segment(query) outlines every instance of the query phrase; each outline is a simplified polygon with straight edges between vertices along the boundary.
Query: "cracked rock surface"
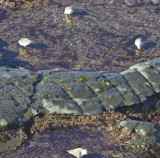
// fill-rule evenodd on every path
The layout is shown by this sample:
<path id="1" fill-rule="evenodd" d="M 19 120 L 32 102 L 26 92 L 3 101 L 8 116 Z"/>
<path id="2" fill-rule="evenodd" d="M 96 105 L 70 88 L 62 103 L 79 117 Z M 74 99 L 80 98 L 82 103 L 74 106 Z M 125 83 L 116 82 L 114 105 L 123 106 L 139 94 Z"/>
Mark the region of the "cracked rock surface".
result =
<path id="1" fill-rule="evenodd" d="M 0 81 L 1 79 L 0 88 L 0 116 L 0 126 L 5 126 L 11 124 L 23 125 L 27 121 L 32 117 L 36 115 L 41 113 L 46 114 L 62 114 L 85 115 L 93 115 L 102 114 L 106 110 L 114 110 L 120 107 L 129 106 L 145 101 L 147 97 L 151 96 L 156 93 L 160 93 L 160 84 L 159 80 L 160 76 L 160 58 L 159 58 L 132 66 L 131 68 L 121 73 L 93 72 L 80 72 L 76 71 L 64 72 L 60 70 L 50 70 L 38 71 L 37 73 L 33 73 L 28 70 L 24 69 L 25 70 L 2 67 L 0 69 Z"/>

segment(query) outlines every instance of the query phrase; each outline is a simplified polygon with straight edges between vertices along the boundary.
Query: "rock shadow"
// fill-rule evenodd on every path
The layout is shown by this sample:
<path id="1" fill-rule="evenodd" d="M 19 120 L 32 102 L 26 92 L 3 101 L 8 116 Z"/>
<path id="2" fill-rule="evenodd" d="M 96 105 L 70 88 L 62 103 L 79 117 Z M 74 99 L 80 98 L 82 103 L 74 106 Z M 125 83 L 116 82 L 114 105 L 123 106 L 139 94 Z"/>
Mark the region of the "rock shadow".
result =
<path id="1" fill-rule="evenodd" d="M 55 67 L 59 67 L 67 69 L 70 69 L 70 67 L 69 63 L 68 63 L 64 61 L 60 61 L 56 62 L 51 62 L 47 64 L 50 66 Z"/>
<path id="2" fill-rule="evenodd" d="M 82 156 L 82 158 L 102 158 L 102 155 L 95 153 L 91 153 L 93 154 L 90 154 Z"/>
<path id="3" fill-rule="evenodd" d="M 80 11 L 76 10 L 78 11 L 73 12 L 73 16 L 82 16 L 89 15 L 88 12 L 84 11 Z"/>
<path id="4" fill-rule="evenodd" d="M 8 18 L 7 13 L 7 11 L 5 10 L 0 9 L 0 22 L 4 21 L 3 20 Z"/>
<path id="5" fill-rule="evenodd" d="M 30 44 L 30 47 L 34 49 L 45 49 L 49 47 L 49 46 L 43 43 L 38 43 L 36 44 L 32 43 L 34 44 Z"/>

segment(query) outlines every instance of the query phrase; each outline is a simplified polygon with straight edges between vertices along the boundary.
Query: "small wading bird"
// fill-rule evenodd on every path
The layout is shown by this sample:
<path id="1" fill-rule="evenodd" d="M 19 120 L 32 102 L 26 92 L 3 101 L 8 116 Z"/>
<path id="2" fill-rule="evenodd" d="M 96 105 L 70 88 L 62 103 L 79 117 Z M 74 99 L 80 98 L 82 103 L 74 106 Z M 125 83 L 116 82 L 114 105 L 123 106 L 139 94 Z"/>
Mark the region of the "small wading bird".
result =
<path id="1" fill-rule="evenodd" d="M 66 19 L 66 23 L 72 28 L 73 26 L 73 24 L 74 20 L 73 15 L 72 15 L 74 10 L 72 6 L 68 7 L 66 7 L 64 11 L 65 19 Z"/>
<path id="2" fill-rule="evenodd" d="M 87 155 L 87 150 L 82 148 L 78 148 L 71 150 L 67 151 L 68 153 L 76 157 L 77 158 L 82 158 L 82 156 Z"/>
<path id="3" fill-rule="evenodd" d="M 144 42 L 143 42 L 142 38 L 137 38 L 135 41 L 135 45 L 137 46 L 138 50 L 141 50 L 143 46 Z"/>
<path id="4" fill-rule="evenodd" d="M 142 38 L 137 38 L 135 41 L 135 45 L 137 46 L 136 55 L 140 56 L 141 55 L 143 54 L 143 45 L 144 43 Z"/>
<path id="5" fill-rule="evenodd" d="M 21 38 L 18 42 L 20 45 L 21 46 L 25 47 L 30 44 L 32 43 L 32 41 L 26 38 Z"/>
<path id="6" fill-rule="evenodd" d="M 73 14 L 74 9 L 73 8 L 71 5 L 70 7 L 66 7 L 64 11 L 64 14 L 69 15 Z"/>
<path id="7" fill-rule="evenodd" d="M 28 49 L 27 46 L 32 43 L 32 41 L 26 38 L 21 38 L 18 42 L 21 47 L 19 48 L 19 52 L 20 54 L 25 56 L 28 57 L 32 57 L 31 53 Z"/>

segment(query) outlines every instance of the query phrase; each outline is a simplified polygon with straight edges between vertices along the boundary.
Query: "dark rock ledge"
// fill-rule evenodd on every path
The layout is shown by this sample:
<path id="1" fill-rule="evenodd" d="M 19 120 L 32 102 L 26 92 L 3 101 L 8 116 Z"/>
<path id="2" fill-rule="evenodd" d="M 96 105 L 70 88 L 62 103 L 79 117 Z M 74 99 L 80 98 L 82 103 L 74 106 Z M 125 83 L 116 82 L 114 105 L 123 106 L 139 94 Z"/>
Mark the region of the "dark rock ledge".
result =
<path id="1" fill-rule="evenodd" d="M 145 101 L 148 97 L 160 92 L 160 57 L 146 62 L 134 65 L 129 69 L 120 73 L 108 73 L 103 71 L 97 72 L 83 72 L 75 71 L 63 72 L 63 70 L 53 69 L 55 70 L 48 70 L 38 71 L 36 74 L 25 69 L 17 69 L 5 67 L 0 67 L 0 126 L 4 127 L 8 125 L 16 125 L 21 126 L 30 119 L 38 114 L 61 114 L 84 115 L 96 115 L 101 114 L 106 110 L 114 110 L 120 107 L 131 106 Z M 125 120 L 118 123 L 117 125 L 123 127 L 127 133 L 135 132 L 140 137 L 139 142 L 131 140 L 125 143 L 148 148 L 150 144 L 154 144 L 160 136 L 160 132 L 154 127 L 154 124 L 146 122 L 130 120 Z"/>

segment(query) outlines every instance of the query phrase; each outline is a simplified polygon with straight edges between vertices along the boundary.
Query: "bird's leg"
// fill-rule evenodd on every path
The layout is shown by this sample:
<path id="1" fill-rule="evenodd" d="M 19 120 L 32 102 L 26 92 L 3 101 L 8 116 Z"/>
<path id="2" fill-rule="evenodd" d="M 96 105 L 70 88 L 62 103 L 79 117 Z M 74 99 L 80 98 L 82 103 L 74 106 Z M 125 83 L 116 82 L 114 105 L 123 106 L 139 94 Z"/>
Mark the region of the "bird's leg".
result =
<path id="1" fill-rule="evenodd" d="M 140 49 L 136 49 L 135 53 L 136 53 L 137 56 L 139 56 L 143 55 L 144 49 L 142 48 Z"/>

